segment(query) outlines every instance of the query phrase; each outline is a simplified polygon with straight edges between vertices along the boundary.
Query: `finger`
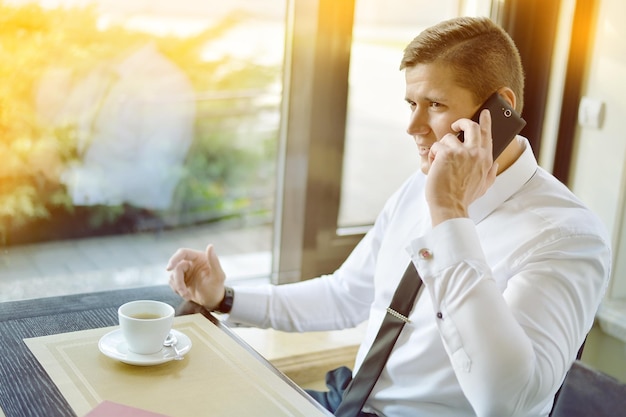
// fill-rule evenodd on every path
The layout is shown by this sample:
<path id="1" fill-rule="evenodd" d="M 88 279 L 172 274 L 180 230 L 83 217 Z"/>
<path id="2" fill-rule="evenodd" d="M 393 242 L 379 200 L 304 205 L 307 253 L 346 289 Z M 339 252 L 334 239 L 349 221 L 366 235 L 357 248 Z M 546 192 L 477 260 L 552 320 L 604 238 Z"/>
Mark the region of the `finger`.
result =
<path id="1" fill-rule="evenodd" d="M 462 118 L 457 120 L 451 124 L 451 128 L 455 134 L 455 135 L 460 142 L 465 142 L 469 133 L 469 131 L 476 123 L 472 120 L 466 118 Z"/>
<path id="2" fill-rule="evenodd" d="M 456 135 L 459 140 L 464 143 L 481 146 L 491 140 L 491 115 L 489 109 L 483 109 L 480 114 L 478 123 L 473 120 L 462 118 L 452 123 L 451 127 L 453 131 L 458 132 Z"/>
<path id="3" fill-rule="evenodd" d="M 499 167 L 499 164 L 496 162 L 494 162 L 490 171 L 489 176 L 489 177 L 493 179 L 493 182 L 495 182 L 495 178 L 496 178 Z"/>
<path id="4" fill-rule="evenodd" d="M 484 144 L 492 142 L 492 120 L 490 111 L 488 109 L 484 109 L 481 113 L 479 119 L 480 129 L 480 133 L 481 133 L 480 137 L 484 139 Z"/>
<path id="5" fill-rule="evenodd" d="M 487 181 L 488 185 L 487 188 L 490 188 L 495 182 L 499 166 L 498 162 L 494 162 L 489 172 L 488 171 Z"/>
<path id="6" fill-rule="evenodd" d="M 180 280 L 179 276 L 180 272 L 179 272 L 178 268 L 174 268 L 171 272 L 169 276 L 169 285 L 174 292 L 179 293 L 180 289 L 179 290 L 180 284 Z"/>
<path id="7" fill-rule="evenodd" d="M 182 296 L 189 291 L 188 290 L 185 279 L 185 274 L 190 268 L 192 264 L 188 261 L 181 261 L 174 267 L 170 275 L 170 279 L 169 283 L 171 288 L 177 293 Z"/>
<path id="8" fill-rule="evenodd" d="M 212 244 L 209 244 L 206 249 L 206 254 L 210 269 L 213 274 L 219 274 L 222 278 L 225 274 L 222 268 L 218 257 Z"/>
<path id="9" fill-rule="evenodd" d="M 184 259 L 185 255 L 184 252 L 186 251 L 183 249 L 178 249 L 170 258 L 166 266 L 166 270 L 169 271 L 173 269 L 180 261 Z"/>
<path id="10" fill-rule="evenodd" d="M 176 265 L 185 260 L 193 260 L 198 255 L 198 251 L 193 250 L 185 248 L 179 248 L 169 260 L 165 270 L 169 271 L 172 270 Z"/>
<path id="11" fill-rule="evenodd" d="M 450 133 L 445 134 L 441 139 L 436 142 L 442 146 L 448 147 L 452 147 L 461 146 L 463 142 L 462 138 L 460 137 L 462 132 L 459 132 L 457 135 Z"/>
<path id="12" fill-rule="evenodd" d="M 428 156 L 430 165 L 432 166 L 440 147 L 442 146 L 441 141 L 437 141 L 430 148 Z"/>

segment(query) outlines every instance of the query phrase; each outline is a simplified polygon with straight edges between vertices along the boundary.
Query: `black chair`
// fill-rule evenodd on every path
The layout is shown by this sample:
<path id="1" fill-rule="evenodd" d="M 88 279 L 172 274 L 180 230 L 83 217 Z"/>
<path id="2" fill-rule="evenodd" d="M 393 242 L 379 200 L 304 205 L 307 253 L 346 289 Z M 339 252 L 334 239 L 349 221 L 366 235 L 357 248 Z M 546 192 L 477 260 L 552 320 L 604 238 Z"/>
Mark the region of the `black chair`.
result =
<path id="1" fill-rule="evenodd" d="M 577 359 L 573 364 L 568 373 L 557 397 L 550 416 L 555 417 L 626 417 L 626 385 L 610 376 L 591 368 Z"/>

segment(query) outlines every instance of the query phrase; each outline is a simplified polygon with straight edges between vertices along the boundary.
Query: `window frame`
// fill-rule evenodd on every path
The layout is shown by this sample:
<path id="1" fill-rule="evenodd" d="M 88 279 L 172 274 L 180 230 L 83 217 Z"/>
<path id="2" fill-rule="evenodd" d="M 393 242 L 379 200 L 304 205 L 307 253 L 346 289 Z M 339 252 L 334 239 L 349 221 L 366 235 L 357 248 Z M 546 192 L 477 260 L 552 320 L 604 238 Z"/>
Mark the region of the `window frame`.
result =
<path id="1" fill-rule="evenodd" d="M 371 226 L 341 228 L 338 224 L 346 127 L 350 56 L 356 0 L 337 1 L 333 0 L 289 0 L 283 89 L 282 120 L 279 154 L 275 217 L 271 283 L 281 284 L 299 281 L 330 273 L 339 267 Z M 506 0 L 476 5 L 476 11 L 484 10 L 511 32 L 521 52 L 537 47 L 536 37 L 530 36 L 525 27 L 516 27 L 515 22 L 542 11 L 538 1 L 525 8 L 520 0 Z M 534 83 L 536 91 L 526 100 L 542 110 L 545 106 L 547 87 L 545 81 L 549 76 L 550 62 L 543 66 L 527 68 L 530 75 L 541 78 Z M 537 143 L 533 143 L 535 154 L 539 156 L 543 116 L 532 113 L 529 117 Z M 552 4 L 550 18 L 556 20 L 558 7 Z M 552 53 L 552 44 L 544 43 L 545 54 Z"/>
<path id="2" fill-rule="evenodd" d="M 340 197 L 347 108 L 349 67 L 355 0 L 337 1 L 332 0 L 304 1 L 291 0 L 288 7 L 287 38 L 281 133 L 279 149 L 278 184 L 279 193 L 277 197 L 271 282 L 275 284 L 294 282 L 331 272 L 338 267 L 362 237 L 364 233 L 338 233 L 337 225 Z"/>

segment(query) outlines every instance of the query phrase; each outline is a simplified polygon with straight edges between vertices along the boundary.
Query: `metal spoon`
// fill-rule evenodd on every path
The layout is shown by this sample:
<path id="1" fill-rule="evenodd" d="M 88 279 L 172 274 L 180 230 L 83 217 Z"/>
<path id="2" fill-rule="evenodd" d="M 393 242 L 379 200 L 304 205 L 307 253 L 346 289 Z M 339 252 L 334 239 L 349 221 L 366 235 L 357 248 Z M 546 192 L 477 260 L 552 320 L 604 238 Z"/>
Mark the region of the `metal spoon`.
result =
<path id="1" fill-rule="evenodd" d="M 177 344 L 177 340 L 176 336 L 172 333 L 169 333 L 165 340 L 163 344 L 166 347 L 171 347 L 174 349 L 176 356 L 173 358 L 176 360 L 180 360 L 184 359 L 184 357 L 179 351 L 176 346 Z"/>

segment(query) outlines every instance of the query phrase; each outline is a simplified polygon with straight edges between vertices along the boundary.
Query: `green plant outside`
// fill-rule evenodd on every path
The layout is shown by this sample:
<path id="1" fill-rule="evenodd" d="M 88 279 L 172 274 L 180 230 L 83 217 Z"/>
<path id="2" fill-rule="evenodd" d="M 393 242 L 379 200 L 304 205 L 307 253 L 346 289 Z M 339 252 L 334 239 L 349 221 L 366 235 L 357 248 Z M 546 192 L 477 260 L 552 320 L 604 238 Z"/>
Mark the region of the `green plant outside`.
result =
<path id="1" fill-rule="evenodd" d="M 201 57 L 201 50 L 247 19 L 244 14 L 233 14 L 207 30 L 191 37 L 159 36 L 132 31 L 117 25 L 98 30 L 98 17 L 94 8 L 48 9 L 32 4 L 16 7 L 0 3 L 0 90 L 0 154 L 3 162 L 0 167 L 0 244 L 10 245 L 16 234 L 34 224 L 46 224 L 54 221 L 54 213 L 63 213 L 71 217 L 74 207 L 65 187 L 59 180 L 59 174 L 67 165 L 77 160 L 77 125 L 46 127 L 38 121 L 33 97 L 37 84 L 50 64 L 73 69 L 76 76 L 87 73 L 100 62 L 114 57 L 130 45 L 151 42 L 185 73 L 198 97 L 210 91 L 209 98 L 197 100 L 197 113 L 194 140 L 185 163 L 180 169 L 181 179 L 175 191 L 176 213 L 159 213 L 165 217 L 178 219 L 173 226 L 201 221 L 213 221 L 228 217 L 244 216 L 250 212 L 272 210 L 267 196 L 272 194 L 273 171 L 278 130 L 277 123 L 264 129 L 255 129 L 264 114 L 279 112 L 278 100 L 269 106 L 256 98 L 268 95 L 268 89 L 280 82 L 281 68 L 260 66 L 226 57 L 216 61 L 204 61 Z M 87 215 L 89 228 L 95 233 L 105 225 L 115 223 L 127 210 L 127 206 L 93 206 Z M 259 197 L 249 191 L 264 188 Z M 210 99 L 220 94 L 228 99 Z M 237 99 L 236 92 L 247 92 Z"/>

